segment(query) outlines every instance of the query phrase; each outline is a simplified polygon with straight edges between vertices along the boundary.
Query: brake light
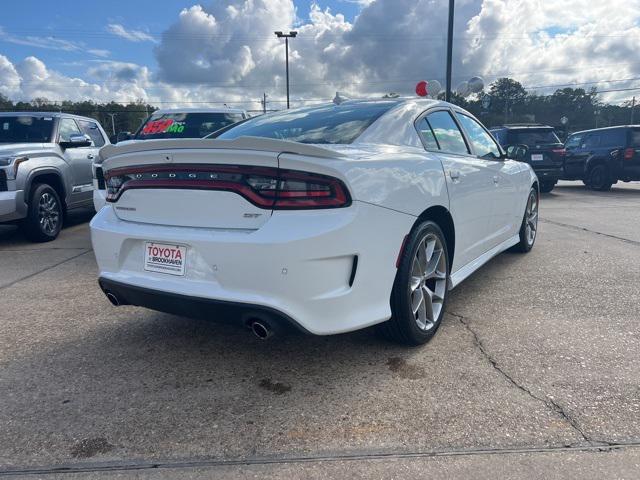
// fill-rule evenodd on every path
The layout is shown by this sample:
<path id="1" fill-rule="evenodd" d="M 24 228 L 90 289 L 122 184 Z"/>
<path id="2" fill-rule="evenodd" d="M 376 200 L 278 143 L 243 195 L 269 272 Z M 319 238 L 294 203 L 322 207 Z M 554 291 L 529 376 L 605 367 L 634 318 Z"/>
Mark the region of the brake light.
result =
<path id="1" fill-rule="evenodd" d="M 567 153 L 565 148 L 560 148 L 558 149 L 553 149 L 552 152 L 560 156 L 566 156 Z"/>
<path id="2" fill-rule="evenodd" d="M 112 170 L 104 173 L 107 190 L 107 201 L 116 202 L 124 191 L 131 189 L 149 189 L 153 188 L 174 189 L 190 189 L 228 191 L 239 194 L 259 208 L 274 209 L 293 209 L 338 208 L 349 206 L 352 200 L 343 182 L 333 177 L 307 172 L 266 167 L 219 165 L 184 165 L 175 166 L 153 165 L 138 167 L 125 167 Z"/>
<path id="3" fill-rule="evenodd" d="M 635 149 L 633 148 L 626 148 L 624 151 L 624 160 L 629 160 L 633 159 L 635 153 Z"/>

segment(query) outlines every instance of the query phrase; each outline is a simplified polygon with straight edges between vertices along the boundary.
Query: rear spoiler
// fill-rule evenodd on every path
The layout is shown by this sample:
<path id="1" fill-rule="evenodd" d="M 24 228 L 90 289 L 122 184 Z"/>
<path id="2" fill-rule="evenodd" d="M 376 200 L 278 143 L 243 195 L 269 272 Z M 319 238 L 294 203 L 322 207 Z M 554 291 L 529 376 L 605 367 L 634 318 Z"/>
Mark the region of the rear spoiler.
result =
<path id="1" fill-rule="evenodd" d="M 187 149 L 224 149 L 264 151 L 278 153 L 288 153 L 321 158 L 339 158 L 345 155 L 328 148 L 289 141 L 259 137 L 244 136 L 229 140 L 221 139 L 167 139 L 132 141 L 127 142 L 120 145 L 106 145 L 99 152 L 101 162 L 118 155 L 142 152 Z"/>

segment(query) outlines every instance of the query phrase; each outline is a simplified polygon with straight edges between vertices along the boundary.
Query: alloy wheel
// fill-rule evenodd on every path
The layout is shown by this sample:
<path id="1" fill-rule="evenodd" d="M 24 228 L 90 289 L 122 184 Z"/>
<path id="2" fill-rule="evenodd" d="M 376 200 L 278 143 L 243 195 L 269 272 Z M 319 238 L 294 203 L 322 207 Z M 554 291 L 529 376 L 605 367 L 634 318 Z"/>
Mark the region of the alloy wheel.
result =
<path id="1" fill-rule="evenodd" d="M 45 192 L 40 198 L 38 206 L 38 221 L 43 232 L 49 235 L 54 235 L 58 228 L 60 217 L 60 211 L 58 203 L 54 195 Z"/>
<path id="2" fill-rule="evenodd" d="M 528 245 L 533 245 L 536 237 L 537 232 L 538 216 L 538 200 L 537 195 L 535 191 L 531 191 L 527 204 L 525 216 L 525 234 Z"/>
<path id="3" fill-rule="evenodd" d="M 428 233 L 420 242 L 413 260 L 411 275 L 409 281 L 409 290 L 412 310 L 416 323 L 421 330 L 428 331 L 436 325 L 443 307 L 447 285 L 447 258 L 441 240 L 434 233 Z"/>

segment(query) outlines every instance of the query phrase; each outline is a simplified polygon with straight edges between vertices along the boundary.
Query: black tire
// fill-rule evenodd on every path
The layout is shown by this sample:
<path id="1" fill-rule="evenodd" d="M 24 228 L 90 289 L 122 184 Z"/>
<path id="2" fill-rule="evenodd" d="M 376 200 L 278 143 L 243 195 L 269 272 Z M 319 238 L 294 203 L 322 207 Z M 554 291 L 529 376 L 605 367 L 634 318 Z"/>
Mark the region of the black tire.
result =
<path id="1" fill-rule="evenodd" d="M 38 184 L 33 185 L 31 194 L 28 205 L 28 214 L 22 223 L 22 228 L 26 237 L 30 240 L 36 242 L 46 242 L 54 240 L 58 235 L 62 227 L 63 219 L 63 210 L 61 201 L 56 191 L 49 184 Z"/>
<path id="2" fill-rule="evenodd" d="M 541 181 L 540 184 L 540 192 L 543 193 L 550 193 L 554 188 L 557 183 L 557 181 Z"/>
<path id="3" fill-rule="evenodd" d="M 525 253 L 529 252 L 534 246 L 537 235 L 539 204 L 539 195 L 535 186 L 530 189 L 519 234 L 520 241 L 511 249 L 514 251 Z M 533 238 L 531 238 L 530 230 L 526 227 L 533 228 Z M 536 203 L 534 208 L 532 202 Z M 532 217 L 534 213 L 536 217 Z"/>
<path id="4" fill-rule="evenodd" d="M 612 181 L 607 165 L 599 164 L 592 167 L 589 171 L 587 178 L 587 183 L 590 188 L 597 191 L 606 191 L 610 190 L 614 182 Z"/>
<path id="5" fill-rule="evenodd" d="M 450 268 L 448 250 L 445 236 L 439 226 L 431 221 L 425 221 L 415 227 L 407 239 L 397 272 L 390 300 L 392 313 L 392 318 L 379 326 L 379 330 L 387 339 L 407 345 L 416 346 L 426 343 L 435 335 L 444 315 L 448 293 L 448 281 Z M 425 268 L 419 272 L 415 269 L 414 260 L 420 263 L 417 257 L 418 249 L 422 249 Z M 415 313 L 412 302 L 422 294 L 424 309 L 420 308 L 423 304 L 419 302 Z M 429 271 L 423 273 L 423 270 L 431 270 L 432 265 L 434 278 L 429 278 Z M 425 313 L 424 326 L 420 326 L 420 316 Z M 429 257 L 429 253 L 431 241 L 435 243 Z M 414 289 L 418 276 L 422 279 Z M 430 308 L 426 302 L 434 299 Z"/>

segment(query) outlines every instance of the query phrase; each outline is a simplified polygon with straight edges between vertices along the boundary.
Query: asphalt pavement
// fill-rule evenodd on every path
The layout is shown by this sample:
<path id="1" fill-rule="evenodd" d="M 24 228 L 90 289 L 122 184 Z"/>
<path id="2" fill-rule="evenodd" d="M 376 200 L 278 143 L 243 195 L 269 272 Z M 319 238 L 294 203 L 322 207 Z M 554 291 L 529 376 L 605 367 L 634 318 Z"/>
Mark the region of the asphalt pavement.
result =
<path id="1" fill-rule="evenodd" d="M 542 198 L 539 237 L 531 254 L 502 253 L 451 293 L 448 312 L 436 337 L 424 347 L 409 349 L 381 340 L 370 330 L 332 337 L 286 335 L 264 343 L 242 329 L 163 314 L 135 307 L 112 307 L 99 289 L 87 222 L 92 212 L 76 212 L 56 242 L 31 245 L 13 227 L 0 227 L 0 475 L 40 478 L 471 478 L 639 478 L 640 466 L 640 184 L 615 185 L 611 192 L 591 192 L 578 183 L 566 182 Z"/>

